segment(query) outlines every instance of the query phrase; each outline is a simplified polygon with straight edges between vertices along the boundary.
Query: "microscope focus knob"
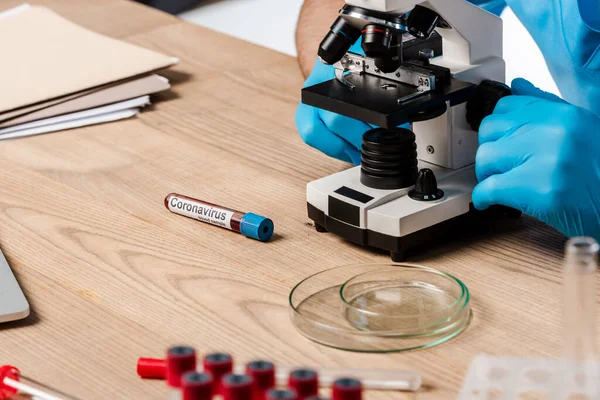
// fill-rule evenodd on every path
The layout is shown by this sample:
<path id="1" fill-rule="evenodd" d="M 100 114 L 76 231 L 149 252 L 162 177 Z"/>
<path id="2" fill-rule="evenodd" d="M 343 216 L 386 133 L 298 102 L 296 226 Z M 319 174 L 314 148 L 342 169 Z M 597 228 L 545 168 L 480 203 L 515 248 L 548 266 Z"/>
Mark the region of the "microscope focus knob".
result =
<path id="1" fill-rule="evenodd" d="M 419 171 L 415 185 L 415 188 L 408 193 L 409 197 L 415 200 L 422 201 L 433 201 L 441 199 L 444 195 L 444 192 L 438 188 L 437 181 L 434 173 L 431 169 L 425 168 Z"/>
<path id="2" fill-rule="evenodd" d="M 512 94 L 511 89 L 503 83 L 490 80 L 485 80 L 478 85 L 472 98 L 467 103 L 466 107 L 467 111 L 466 115 L 467 121 L 475 132 L 478 132 L 481 124 L 484 118 L 492 114 L 499 100 Z"/>

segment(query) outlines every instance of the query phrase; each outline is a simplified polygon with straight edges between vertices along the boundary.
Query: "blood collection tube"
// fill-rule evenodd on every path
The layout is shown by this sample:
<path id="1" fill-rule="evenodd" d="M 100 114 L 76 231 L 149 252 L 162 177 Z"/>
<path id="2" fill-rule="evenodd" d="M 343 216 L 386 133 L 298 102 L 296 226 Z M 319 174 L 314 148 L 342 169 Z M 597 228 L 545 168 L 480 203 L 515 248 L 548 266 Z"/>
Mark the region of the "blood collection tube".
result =
<path id="1" fill-rule="evenodd" d="M 422 381 L 419 372 L 415 371 L 401 370 L 388 370 L 372 369 L 350 368 L 324 367 L 311 367 L 318 375 L 320 387 L 330 387 L 338 377 L 348 376 L 360 380 L 365 390 L 417 391 L 421 386 Z M 282 366 L 277 365 L 276 380 L 278 385 L 286 386 L 289 375 L 293 370 L 298 368 Z"/>
<path id="2" fill-rule="evenodd" d="M 252 378 L 253 382 L 252 386 L 253 396 L 253 400 L 265 400 L 265 394 L 271 389 L 275 387 L 275 367 L 273 363 L 266 361 L 258 360 L 250 362 L 246 365 L 246 374 Z"/>
<path id="3" fill-rule="evenodd" d="M 178 194 L 172 193 L 166 197 L 164 202 L 167 209 L 174 213 L 237 232 L 254 239 L 265 242 L 269 240 L 274 230 L 274 224 L 270 219 L 251 213 L 245 213 L 189 197 Z"/>
<path id="4" fill-rule="evenodd" d="M 307 397 L 317 395 L 319 386 L 318 376 L 317 372 L 311 369 L 296 369 L 290 372 L 287 385 L 297 393 L 298 400 L 303 400 Z"/>
<path id="5" fill-rule="evenodd" d="M 213 376 L 209 373 L 192 371 L 194 372 L 188 372 L 183 375 L 181 379 L 182 389 L 182 400 L 211 400 L 213 392 Z"/>
<path id="6" fill-rule="evenodd" d="M 168 399 L 177 400 L 181 399 L 181 378 L 186 373 L 196 371 L 197 366 L 196 355 L 194 348 L 186 346 L 173 346 L 167 351 L 166 374 L 168 388 Z"/>
<path id="7" fill-rule="evenodd" d="M 318 374 L 320 387 L 330 387 L 338 376 L 349 376 L 360 380 L 365 390 L 409 391 L 417 391 L 421 386 L 421 376 L 417 371 L 401 370 L 391 370 L 348 368 L 324 367 L 313 367 L 312 369 Z M 143 378 L 161 378 L 160 373 L 160 361 L 166 364 L 165 360 L 151 359 L 140 358 L 138 362 L 138 374 Z M 287 386 L 290 372 L 299 368 L 283 366 L 277 366 L 276 371 L 276 384 L 280 386 Z M 149 372 L 145 368 L 148 362 L 144 360 L 152 360 L 149 364 L 156 363 L 156 369 Z M 236 373 L 242 374 L 247 371 L 243 365 L 234 369 Z M 204 369 L 207 370 L 206 362 Z"/>
<path id="8" fill-rule="evenodd" d="M 223 394 L 222 378 L 233 371 L 233 360 L 230 354 L 224 353 L 211 353 L 204 356 L 203 363 L 204 371 L 210 373 L 213 377 L 213 394 Z"/>
<path id="9" fill-rule="evenodd" d="M 8 399 L 16 395 L 27 395 L 33 399 L 42 400 L 77 400 L 76 398 L 49 387 L 23 375 L 20 372 L 16 367 L 8 365 L 0 366 L 0 400 Z"/>
<path id="10" fill-rule="evenodd" d="M 222 392 L 223 400 L 252 400 L 252 379 L 250 376 L 243 374 L 236 374 L 230 373 L 222 377 Z"/>
<path id="11" fill-rule="evenodd" d="M 352 378 L 342 378 L 334 381 L 332 388 L 332 400 L 362 400 L 362 386 L 361 382 L 356 379 Z"/>
<path id="12" fill-rule="evenodd" d="M 295 400 L 299 399 L 297 393 L 292 389 L 277 389 L 273 388 L 267 392 L 265 400 Z"/>

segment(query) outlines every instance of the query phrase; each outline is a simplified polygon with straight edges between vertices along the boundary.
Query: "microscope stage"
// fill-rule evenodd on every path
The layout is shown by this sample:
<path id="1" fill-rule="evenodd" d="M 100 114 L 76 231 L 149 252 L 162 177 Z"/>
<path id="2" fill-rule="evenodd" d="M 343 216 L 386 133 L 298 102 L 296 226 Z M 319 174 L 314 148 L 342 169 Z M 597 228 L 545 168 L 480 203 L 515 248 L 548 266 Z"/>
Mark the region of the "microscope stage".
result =
<path id="1" fill-rule="evenodd" d="M 431 110 L 448 101 L 452 106 L 466 102 L 472 95 L 476 86 L 472 83 L 452 78 L 449 83 L 430 92 L 423 93 L 399 106 L 398 99 L 417 93 L 417 88 L 413 86 L 395 82 L 371 74 L 347 74 L 346 79 L 357 87 L 352 91 L 336 79 L 331 80 L 302 89 L 302 102 L 309 105 L 382 127 L 391 128 L 413 121 L 415 116 L 420 112 Z M 389 85 L 397 86 L 391 89 Z"/>

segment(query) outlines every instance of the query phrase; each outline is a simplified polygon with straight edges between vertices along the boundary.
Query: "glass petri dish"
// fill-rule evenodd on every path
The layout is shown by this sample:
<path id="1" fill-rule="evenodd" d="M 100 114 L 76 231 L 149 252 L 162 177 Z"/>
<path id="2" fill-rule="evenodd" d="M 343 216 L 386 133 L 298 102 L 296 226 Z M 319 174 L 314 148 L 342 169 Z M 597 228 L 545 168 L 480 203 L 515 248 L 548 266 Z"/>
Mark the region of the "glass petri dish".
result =
<path id="1" fill-rule="evenodd" d="M 458 279 L 441 271 L 419 265 L 390 263 L 386 264 L 361 264 L 338 267 L 315 274 L 303 280 L 294 287 L 289 296 L 291 318 L 294 325 L 303 335 L 316 342 L 335 348 L 360 352 L 397 352 L 429 347 L 442 343 L 454 337 L 466 329 L 471 317 L 469 289 Z"/>

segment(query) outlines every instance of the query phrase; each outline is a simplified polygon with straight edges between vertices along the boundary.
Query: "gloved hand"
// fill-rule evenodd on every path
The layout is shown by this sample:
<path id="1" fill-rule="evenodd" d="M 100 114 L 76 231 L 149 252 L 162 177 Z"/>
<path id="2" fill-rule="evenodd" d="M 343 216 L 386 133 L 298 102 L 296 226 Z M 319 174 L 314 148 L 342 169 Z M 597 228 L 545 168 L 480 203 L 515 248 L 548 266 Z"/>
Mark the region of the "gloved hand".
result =
<path id="1" fill-rule="evenodd" d="M 309 145 L 330 156 L 356 165 L 360 164 L 360 150 L 362 143 L 362 135 L 373 127 L 368 124 L 330 112 L 318 109 L 301 103 L 296 111 L 295 122 L 301 138 Z M 317 61 L 312 72 L 306 81 L 304 87 L 311 86 L 334 78 L 334 70 L 332 66 L 325 65 Z M 471 3 L 481 6 L 492 12 L 500 13 L 504 7 L 504 0 L 470 0 Z M 360 39 L 350 50 L 356 53 L 363 54 Z"/>
<path id="2" fill-rule="evenodd" d="M 372 127 L 363 122 L 301 103 L 296 112 L 295 120 L 298 131 L 304 142 L 330 156 L 356 165 L 360 164 L 360 149 L 362 145 L 362 135 Z M 314 85 L 334 78 L 334 68 L 317 61 L 311 74 L 305 82 L 305 87 Z"/>
<path id="3" fill-rule="evenodd" d="M 513 95 L 500 100 L 491 116 L 484 119 L 479 132 L 480 145 L 476 159 L 476 171 L 479 182 L 473 193 L 473 205 L 480 210 L 495 204 L 504 205 L 517 209 L 550 225 L 567 236 L 587 235 L 600 240 L 600 136 L 598 132 L 600 117 L 585 109 L 570 104 L 551 94 L 539 90 L 526 80 L 516 79 L 512 84 Z"/>
<path id="4" fill-rule="evenodd" d="M 506 0 L 508 5 L 528 30 L 543 53 L 551 73 L 563 97 L 570 103 L 589 109 L 600 115 L 600 1 L 596 0 Z"/>

